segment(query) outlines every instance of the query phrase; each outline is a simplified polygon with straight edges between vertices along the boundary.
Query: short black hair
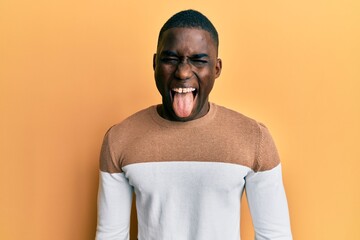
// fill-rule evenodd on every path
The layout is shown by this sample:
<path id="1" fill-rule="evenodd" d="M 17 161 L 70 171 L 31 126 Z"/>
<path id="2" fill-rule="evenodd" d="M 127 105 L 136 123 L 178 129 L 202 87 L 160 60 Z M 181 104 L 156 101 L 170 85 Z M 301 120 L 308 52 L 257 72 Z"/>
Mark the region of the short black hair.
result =
<path id="1" fill-rule="evenodd" d="M 204 15 L 198 11 L 190 9 L 188 10 L 180 11 L 174 15 L 169 19 L 167 21 L 163 26 L 160 31 L 158 39 L 158 46 L 164 32 L 169 29 L 174 28 L 195 28 L 204 30 L 210 33 L 211 36 L 216 46 L 217 49 L 219 45 L 219 40 L 218 33 L 216 29 L 209 19 Z"/>

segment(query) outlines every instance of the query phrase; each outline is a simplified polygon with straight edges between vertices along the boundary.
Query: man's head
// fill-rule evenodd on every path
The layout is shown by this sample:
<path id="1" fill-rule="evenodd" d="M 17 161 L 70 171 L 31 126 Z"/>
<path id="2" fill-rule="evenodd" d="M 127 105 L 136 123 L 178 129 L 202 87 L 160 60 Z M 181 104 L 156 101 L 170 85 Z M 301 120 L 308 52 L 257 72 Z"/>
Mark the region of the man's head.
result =
<path id="1" fill-rule="evenodd" d="M 209 32 L 216 46 L 216 47 L 218 51 L 219 42 L 218 33 L 216 29 L 209 19 L 201 13 L 197 11 L 193 10 L 187 10 L 176 13 L 175 15 L 174 15 L 164 24 L 159 33 L 158 40 L 158 46 L 160 42 L 164 32 L 169 29 L 174 28 L 190 28 L 201 29 L 206 31 Z"/>
<path id="2" fill-rule="evenodd" d="M 154 56 L 153 64 L 155 75 L 156 85 L 162 97 L 163 106 L 158 109 L 161 116 L 173 121 L 187 121 L 196 119 L 205 115 L 209 109 L 208 96 L 212 89 L 215 80 L 220 74 L 222 65 L 221 60 L 217 58 L 218 50 L 218 37 L 217 32 L 213 25 L 205 16 L 198 12 L 193 10 L 188 10 L 177 13 L 165 23 L 160 32 L 158 41 L 157 52 Z"/>

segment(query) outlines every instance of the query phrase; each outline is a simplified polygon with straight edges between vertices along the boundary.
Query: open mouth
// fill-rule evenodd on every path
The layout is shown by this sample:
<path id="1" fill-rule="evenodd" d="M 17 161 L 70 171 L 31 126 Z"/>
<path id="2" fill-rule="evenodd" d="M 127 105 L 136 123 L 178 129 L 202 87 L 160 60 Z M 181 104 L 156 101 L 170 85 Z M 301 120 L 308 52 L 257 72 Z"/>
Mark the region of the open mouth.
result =
<path id="1" fill-rule="evenodd" d="M 190 87 L 188 88 L 172 88 L 171 90 L 172 104 L 173 110 L 178 117 L 183 118 L 189 117 L 192 112 L 195 105 L 197 93 L 197 89 L 195 88 Z"/>
<path id="2" fill-rule="evenodd" d="M 193 97 L 195 97 L 197 93 L 197 92 L 196 88 L 174 88 L 171 90 L 172 96 L 173 99 L 175 97 L 173 96 L 177 93 L 181 94 L 190 93 L 190 91 L 193 95 Z"/>

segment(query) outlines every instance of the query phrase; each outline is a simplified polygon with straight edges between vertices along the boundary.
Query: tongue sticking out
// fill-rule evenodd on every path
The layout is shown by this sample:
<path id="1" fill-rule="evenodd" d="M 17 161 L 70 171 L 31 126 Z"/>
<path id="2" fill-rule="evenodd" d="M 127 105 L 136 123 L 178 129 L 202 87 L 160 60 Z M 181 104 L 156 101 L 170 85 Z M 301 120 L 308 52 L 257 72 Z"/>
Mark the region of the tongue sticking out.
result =
<path id="1" fill-rule="evenodd" d="M 189 93 L 175 93 L 173 99 L 173 109 L 175 113 L 178 117 L 184 118 L 190 116 L 194 106 L 194 97 L 192 92 L 187 92 Z"/>

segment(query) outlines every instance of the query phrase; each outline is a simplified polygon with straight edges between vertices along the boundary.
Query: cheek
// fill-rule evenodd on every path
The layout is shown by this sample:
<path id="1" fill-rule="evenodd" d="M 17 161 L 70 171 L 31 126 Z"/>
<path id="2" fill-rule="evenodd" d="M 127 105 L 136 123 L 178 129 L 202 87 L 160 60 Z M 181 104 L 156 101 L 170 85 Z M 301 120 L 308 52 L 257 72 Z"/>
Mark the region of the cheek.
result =
<path id="1" fill-rule="evenodd" d="M 162 95 L 166 93 L 167 92 L 167 88 L 169 80 L 168 80 L 169 78 L 166 73 L 163 69 L 157 69 L 155 72 L 155 78 L 156 86 L 159 91 Z"/>
<path id="2" fill-rule="evenodd" d="M 200 82 L 200 83 L 204 89 L 209 89 L 211 90 L 214 84 L 214 75 L 215 77 L 214 73 L 207 71 L 202 74 L 199 74 Z"/>
<path id="3" fill-rule="evenodd" d="M 171 71 L 172 71 L 169 67 L 165 66 L 161 66 L 161 64 L 158 68 L 157 67 L 155 71 L 155 75 L 157 78 L 161 78 L 164 82 L 164 80 L 166 81 L 169 77 L 171 75 Z"/>
<path id="4" fill-rule="evenodd" d="M 214 83 L 213 81 L 206 81 L 202 83 L 200 83 L 200 90 L 201 98 L 207 98 L 211 91 L 212 91 Z"/>

